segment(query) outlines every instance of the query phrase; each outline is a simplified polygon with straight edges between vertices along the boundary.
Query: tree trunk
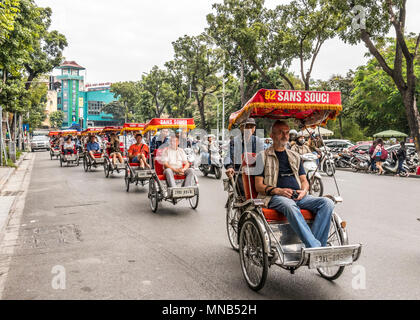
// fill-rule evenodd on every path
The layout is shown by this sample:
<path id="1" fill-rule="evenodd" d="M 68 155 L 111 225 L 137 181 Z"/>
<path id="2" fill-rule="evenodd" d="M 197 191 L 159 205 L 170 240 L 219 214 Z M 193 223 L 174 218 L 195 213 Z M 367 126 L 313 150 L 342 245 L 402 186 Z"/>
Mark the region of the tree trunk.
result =
<path id="1" fill-rule="evenodd" d="M 246 101 L 245 97 L 244 80 L 244 64 L 242 59 L 241 57 L 241 62 L 240 79 L 240 89 L 241 103 L 241 107 L 245 105 Z"/>
<path id="2" fill-rule="evenodd" d="M 207 130 L 209 130 L 208 129 L 205 116 L 204 105 L 204 99 L 200 101 L 196 101 L 198 102 L 198 106 L 200 114 L 201 124 L 202 129 Z"/>
<path id="3" fill-rule="evenodd" d="M 406 90 L 405 92 L 401 92 L 402 97 L 403 95 L 403 100 L 406 111 L 406 114 L 410 130 L 410 134 L 414 139 L 415 146 L 418 153 L 420 157 L 420 116 L 414 92 L 414 90 Z"/>
<path id="4" fill-rule="evenodd" d="M 338 118 L 339 118 L 339 123 L 340 135 L 340 139 L 343 139 L 343 134 L 342 119 L 342 115 L 340 114 Z"/>

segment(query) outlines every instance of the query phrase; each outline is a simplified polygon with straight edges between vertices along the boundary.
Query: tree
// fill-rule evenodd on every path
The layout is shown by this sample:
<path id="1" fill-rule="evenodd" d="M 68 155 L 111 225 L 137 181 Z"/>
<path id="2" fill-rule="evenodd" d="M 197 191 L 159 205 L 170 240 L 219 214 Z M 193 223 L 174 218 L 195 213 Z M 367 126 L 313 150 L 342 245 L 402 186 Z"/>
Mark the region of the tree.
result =
<path id="1" fill-rule="evenodd" d="M 301 80 L 304 84 L 304 90 L 310 90 L 311 76 L 316 59 L 325 41 L 334 37 L 339 29 L 339 16 L 331 9 L 329 4 L 321 0 L 294 0 L 290 4 L 278 6 L 275 10 L 269 11 L 272 16 L 273 26 L 275 35 L 270 45 L 276 48 L 282 48 L 282 51 L 273 53 L 276 55 L 282 54 L 288 56 L 288 64 L 295 58 L 299 59 Z M 305 62 L 309 62 L 309 66 L 305 69 Z"/>
<path id="2" fill-rule="evenodd" d="M 409 132 L 409 127 L 402 97 L 392 78 L 382 69 L 376 58 L 371 58 L 365 66 L 359 67 L 356 72 L 354 82 L 354 88 L 352 92 L 352 112 L 357 122 L 366 130 L 369 135 L 385 130 L 392 129 L 404 132 Z M 395 58 L 395 53 L 396 39 L 385 39 L 380 48 L 382 54 L 387 63 L 391 63 Z M 415 66 L 415 76 L 420 77 L 420 59 L 417 59 Z M 412 37 L 407 42 L 410 48 L 414 47 L 416 39 Z M 420 92 L 420 84 L 417 83 L 417 92 Z M 403 67 L 403 74 L 407 71 Z"/>
<path id="3" fill-rule="evenodd" d="M 214 4 L 213 8 L 216 12 L 207 16 L 207 20 L 209 27 L 205 30 L 215 41 L 217 45 L 227 53 L 225 61 L 227 70 L 236 74 L 240 80 L 240 92 L 242 106 L 254 93 L 262 80 L 270 87 L 275 87 L 269 75 L 269 70 L 277 66 L 279 76 L 285 80 L 289 87 L 293 89 L 293 84 L 288 77 L 287 72 L 291 62 L 290 55 L 285 53 L 286 47 L 282 46 L 280 42 L 277 38 L 278 34 L 274 32 L 272 27 L 275 16 L 264 7 L 264 0 L 225 0 L 220 4 Z M 278 45 L 273 45 L 274 41 Z"/>
<path id="4" fill-rule="evenodd" d="M 138 105 L 140 99 L 139 94 L 141 90 L 141 86 L 139 82 L 129 81 L 131 82 L 121 82 L 112 84 L 110 90 L 114 95 L 115 99 L 117 99 L 124 108 L 124 115 L 123 119 L 127 122 L 132 122 L 135 118 L 136 109 Z M 117 113 L 122 111 L 115 110 L 116 114 Z"/>
<path id="5" fill-rule="evenodd" d="M 102 109 L 103 112 L 107 114 L 111 114 L 112 115 L 114 120 L 119 122 L 121 126 L 123 123 L 124 125 L 126 115 L 125 110 L 126 112 L 124 105 L 119 101 L 112 101 L 104 106 Z"/>
<path id="6" fill-rule="evenodd" d="M 42 123 L 47 117 L 45 110 L 45 108 L 47 101 L 47 95 L 48 87 L 44 84 L 36 84 L 26 91 L 27 94 L 22 98 L 22 104 L 28 106 L 30 111 L 25 114 L 24 122 L 29 124 L 29 126 L 32 130 L 41 126 Z"/>
<path id="7" fill-rule="evenodd" d="M 406 28 L 406 6 L 407 0 L 385 0 L 381 1 L 373 0 L 360 0 L 357 3 L 337 0 L 326 0 L 342 18 L 342 25 L 340 29 L 340 37 L 346 42 L 354 44 L 362 41 L 367 47 L 371 55 L 375 57 L 381 67 L 384 71 L 394 82 L 402 98 L 411 134 L 414 138 L 417 151 L 420 155 L 420 116 L 416 100 L 416 87 L 417 79 L 415 73 L 415 62 L 418 58 L 418 50 L 420 42 L 420 35 L 416 36 L 415 45 L 410 48 L 409 41 L 410 38 L 414 38 L 414 34 L 408 34 Z M 395 52 L 393 61 L 387 61 L 381 49 L 385 35 L 389 33 L 391 29 L 395 32 L 396 41 Z M 348 13 L 351 12 L 355 14 L 352 18 Z"/>
<path id="8" fill-rule="evenodd" d="M 168 82 L 168 75 L 166 71 L 161 69 L 157 66 L 154 66 L 150 72 L 145 74 L 142 76 L 141 85 L 142 89 L 148 93 L 151 96 L 149 97 L 143 95 L 143 99 L 148 100 L 153 102 L 154 108 L 154 117 L 160 118 L 163 112 L 169 108 L 171 103 L 173 100 L 173 93 L 170 86 Z"/>
<path id="9" fill-rule="evenodd" d="M 19 12 L 19 0 L 2 0 L 0 3 L 0 44 L 8 37 L 10 32 L 13 31 L 16 17 Z"/>
<path id="10" fill-rule="evenodd" d="M 172 43 L 175 52 L 174 59 L 175 63 L 179 66 L 179 71 L 183 73 L 191 87 L 191 92 L 195 97 L 196 102 L 200 116 L 199 125 L 204 129 L 209 129 L 205 109 L 205 101 L 207 96 L 215 94 L 222 85 L 221 80 L 216 74 L 222 69 L 223 57 L 223 52 L 219 49 L 213 49 L 209 47 L 205 35 L 201 35 L 193 37 L 187 35 Z"/>
<path id="11" fill-rule="evenodd" d="M 64 112 L 60 110 L 58 111 L 52 112 L 49 117 L 49 119 L 50 123 L 53 128 L 61 128 L 62 125 L 64 120 Z"/>

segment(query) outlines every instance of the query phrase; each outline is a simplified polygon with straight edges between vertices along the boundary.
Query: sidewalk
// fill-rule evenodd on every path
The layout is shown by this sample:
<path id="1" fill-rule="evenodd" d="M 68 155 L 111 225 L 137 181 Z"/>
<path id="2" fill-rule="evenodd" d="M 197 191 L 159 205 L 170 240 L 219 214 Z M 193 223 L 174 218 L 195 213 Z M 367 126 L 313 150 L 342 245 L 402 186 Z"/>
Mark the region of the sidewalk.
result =
<path id="1" fill-rule="evenodd" d="M 351 172 L 353 172 L 352 170 L 351 168 L 336 168 L 336 170 L 346 171 Z M 420 179 L 420 175 L 416 175 L 415 173 L 411 173 L 409 176 L 409 178 L 413 178 Z M 359 172 L 355 172 L 353 173 L 360 173 L 369 174 L 371 173 Z M 390 176 L 392 175 L 387 175 Z"/>
<path id="2" fill-rule="evenodd" d="M 17 168 L 7 167 L 0 167 L 0 192 L 1 192 L 3 188 L 8 181 L 11 176 L 12 175 L 21 164 L 23 160 L 27 154 L 25 151 L 20 157 L 20 159 L 16 162 L 16 166 Z"/>
<path id="3" fill-rule="evenodd" d="M 0 167 L 0 234 L 2 230 L 5 223 L 7 219 L 11 208 L 13 204 L 15 199 L 15 195 L 11 195 L 5 191 L 5 188 L 10 179 L 20 167 L 24 159 L 27 155 L 27 153 L 23 153 L 19 159 L 16 164 L 17 168 L 4 167 Z"/>

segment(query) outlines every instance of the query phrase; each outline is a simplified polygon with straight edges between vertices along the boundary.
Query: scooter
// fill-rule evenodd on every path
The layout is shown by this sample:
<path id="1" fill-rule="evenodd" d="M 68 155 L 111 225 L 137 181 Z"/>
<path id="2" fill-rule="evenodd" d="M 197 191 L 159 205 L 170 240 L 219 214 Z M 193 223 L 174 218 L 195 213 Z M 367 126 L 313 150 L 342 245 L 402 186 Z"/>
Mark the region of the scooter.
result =
<path id="1" fill-rule="evenodd" d="M 353 171 L 356 172 L 360 171 L 364 171 L 366 172 L 370 170 L 370 161 L 371 161 L 368 155 L 356 154 L 352 160 L 351 161 L 351 166 Z"/>
<path id="2" fill-rule="evenodd" d="M 214 174 L 216 178 L 217 179 L 221 179 L 222 175 L 222 158 L 221 158 L 219 150 L 216 150 L 211 148 L 209 149 L 207 154 L 207 150 L 199 151 L 201 151 L 201 162 L 199 166 L 199 170 L 203 173 L 204 176 L 208 176 L 210 174 Z M 208 156 L 210 159 L 210 164 L 209 161 Z"/>
<path id="3" fill-rule="evenodd" d="M 312 153 L 308 153 L 301 156 L 308 181 L 310 186 L 309 193 L 314 196 L 321 197 L 323 194 L 323 190 L 324 188 L 321 176 L 317 169 L 318 169 L 317 161 L 318 157 Z"/>
<path id="4" fill-rule="evenodd" d="M 333 156 L 328 147 L 324 148 L 321 148 L 322 154 L 320 161 L 320 167 L 324 173 L 325 172 L 328 176 L 333 176 L 335 172 L 335 164 Z"/>
<path id="5" fill-rule="evenodd" d="M 392 155 L 392 156 L 387 159 L 382 165 L 383 171 L 384 169 L 385 174 L 397 174 L 398 167 L 399 165 L 399 161 L 394 152 Z M 404 163 L 403 165 L 403 169 L 401 173 L 400 174 L 401 177 L 407 177 L 408 175 L 409 169 Z"/>

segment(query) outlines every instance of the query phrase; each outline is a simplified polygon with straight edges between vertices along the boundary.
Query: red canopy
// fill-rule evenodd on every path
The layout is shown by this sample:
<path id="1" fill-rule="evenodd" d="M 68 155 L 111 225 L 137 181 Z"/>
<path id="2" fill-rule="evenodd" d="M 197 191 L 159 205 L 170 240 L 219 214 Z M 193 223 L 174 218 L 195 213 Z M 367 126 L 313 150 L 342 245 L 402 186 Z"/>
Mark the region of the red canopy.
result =
<path id="1" fill-rule="evenodd" d="M 335 92 L 277 90 L 260 89 L 251 100 L 248 101 L 243 108 L 231 115 L 229 121 L 229 130 L 233 125 L 237 125 L 243 122 L 250 117 L 255 118 L 287 119 L 292 118 L 303 120 L 306 125 L 310 126 L 324 124 L 329 120 L 335 119 L 338 114 L 342 109 L 341 102 L 341 92 Z"/>
<path id="2" fill-rule="evenodd" d="M 151 130 L 156 130 L 166 128 L 183 128 L 191 130 L 195 129 L 195 126 L 194 119 L 190 118 L 172 118 L 166 119 L 158 118 L 154 118 L 147 123 L 145 127 L 145 132 L 147 132 Z"/>
<path id="3" fill-rule="evenodd" d="M 125 123 L 123 126 L 121 131 L 123 132 L 126 131 L 143 131 L 145 127 L 145 124 L 143 123 Z"/>

